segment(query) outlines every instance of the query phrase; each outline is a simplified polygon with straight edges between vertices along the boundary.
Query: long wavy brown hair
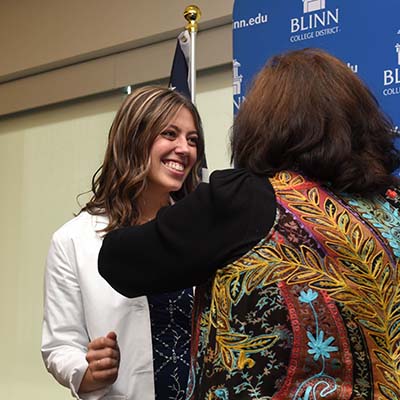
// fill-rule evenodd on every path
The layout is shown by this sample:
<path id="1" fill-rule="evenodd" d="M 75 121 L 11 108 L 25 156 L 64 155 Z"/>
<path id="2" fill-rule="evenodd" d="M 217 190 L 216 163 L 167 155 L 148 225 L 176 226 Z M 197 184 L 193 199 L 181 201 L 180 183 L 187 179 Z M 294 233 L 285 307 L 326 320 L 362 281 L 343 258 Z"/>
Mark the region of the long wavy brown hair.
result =
<path id="1" fill-rule="evenodd" d="M 201 120 L 197 110 L 191 101 L 176 91 L 156 86 L 146 86 L 133 91 L 131 95 L 127 96 L 117 113 L 109 131 L 108 143 L 103 162 L 92 178 L 92 199 L 80 210 L 96 215 L 106 215 L 110 220 L 103 232 L 108 232 L 119 227 L 135 225 L 140 218 L 141 214 L 137 201 L 147 186 L 147 178 L 150 167 L 150 151 L 156 137 L 165 130 L 176 114 L 184 107 L 188 109 L 192 115 L 199 138 L 197 146 L 197 159 L 193 167 L 180 190 L 170 194 L 174 199 L 178 200 L 194 189 L 199 182 L 200 170 L 204 152 L 204 140 Z"/>
<path id="2" fill-rule="evenodd" d="M 236 117 L 231 135 L 232 159 L 236 167 L 245 167 L 259 174 L 272 174 L 283 169 L 291 169 L 305 174 L 309 177 L 330 185 L 335 190 L 364 194 L 377 192 L 388 186 L 396 183 L 396 178 L 391 174 L 400 164 L 399 152 L 394 146 L 394 133 L 393 124 L 380 110 L 376 100 L 365 85 L 349 67 L 338 59 L 319 49 L 308 48 L 276 56 L 270 59 L 254 80 L 249 92 Z"/>

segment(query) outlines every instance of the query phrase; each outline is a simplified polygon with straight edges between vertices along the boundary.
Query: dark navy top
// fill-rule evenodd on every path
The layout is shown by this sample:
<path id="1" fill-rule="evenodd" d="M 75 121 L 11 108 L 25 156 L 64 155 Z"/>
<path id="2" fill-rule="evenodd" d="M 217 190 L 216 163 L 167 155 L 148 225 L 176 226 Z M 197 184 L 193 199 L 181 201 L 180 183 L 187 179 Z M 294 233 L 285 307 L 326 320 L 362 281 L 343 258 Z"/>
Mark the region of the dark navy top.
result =
<path id="1" fill-rule="evenodd" d="M 190 356 L 190 345 L 191 317 L 193 302 L 193 289 L 185 289 L 176 292 L 153 295 L 148 296 L 152 334 L 153 359 L 155 386 L 155 394 L 157 400 L 184 400 L 188 379 Z"/>

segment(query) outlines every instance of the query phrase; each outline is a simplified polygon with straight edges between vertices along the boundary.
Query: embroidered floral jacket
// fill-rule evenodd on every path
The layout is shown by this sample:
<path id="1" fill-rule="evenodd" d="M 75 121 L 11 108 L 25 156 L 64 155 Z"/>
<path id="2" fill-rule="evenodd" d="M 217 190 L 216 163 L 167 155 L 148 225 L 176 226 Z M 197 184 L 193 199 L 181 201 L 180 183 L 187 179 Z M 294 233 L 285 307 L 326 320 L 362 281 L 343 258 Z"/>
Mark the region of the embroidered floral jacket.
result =
<path id="1" fill-rule="evenodd" d="M 276 195 L 277 209 L 276 221 L 270 233 L 241 258 L 218 271 L 209 283 L 197 288 L 192 343 L 192 362 L 187 400 L 274 399 L 278 400 L 400 399 L 400 289 L 399 285 L 400 231 L 399 210 L 380 196 L 369 200 L 335 194 L 295 173 L 282 172 L 270 179 Z"/>

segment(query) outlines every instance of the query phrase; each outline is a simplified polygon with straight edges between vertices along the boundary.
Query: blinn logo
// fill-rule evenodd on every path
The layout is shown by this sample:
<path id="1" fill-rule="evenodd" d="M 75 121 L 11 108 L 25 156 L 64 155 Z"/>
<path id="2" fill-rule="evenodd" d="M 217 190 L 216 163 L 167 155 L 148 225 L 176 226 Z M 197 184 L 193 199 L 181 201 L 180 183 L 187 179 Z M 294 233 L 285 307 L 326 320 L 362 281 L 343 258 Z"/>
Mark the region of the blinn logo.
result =
<path id="1" fill-rule="evenodd" d="M 304 4 L 303 5 L 303 13 L 306 13 L 320 10 L 325 9 L 326 5 L 326 4 L 325 0 L 302 0 Z"/>
<path id="2" fill-rule="evenodd" d="M 299 18 L 291 18 L 291 33 L 304 32 L 309 31 L 315 29 L 319 29 L 328 28 L 333 26 L 339 24 L 339 10 L 337 7 L 334 11 L 330 10 L 325 10 L 326 6 L 326 0 L 303 0 L 303 15 Z M 327 34 L 337 33 L 337 29 L 335 32 L 328 32 Z"/>
<path id="3" fill-rule="evenodd" d="M 384 84 L 385 88 L 383 91 L 384 96 L 399 95 L 400 93 L 400 86 L 394 86 L 387 88 L 387 86 L 396 85 L 400 85 L 400 67 L 397 68 L 384 70 L 383 77 Z M 400 44 L 398 43 L 394 46 L 397 53 L 397 60 L 399 67 L 400 65 Z"/>
<path id="4" fill-rule="evenodd" d="M 239 69 L 241 66 L 240 62 L 236 59 L 234 59 L 233 64 L 233 92 L 234 96 L 233 100 L 234 108 L 237 112 L 245 99 L 245 96 L 242 95 L 242 87 L 243 75 L 239 73 Z"/>
<path id="5" fill-rule="evenodd" d="M 239 67 L 241 67 L 241 64 L 235 59 L 233 62 L 233 89 L 234 95 L 240 95 L 241 93 L 241 84 L 243 79 L 243 75 L 239 75 Z"/>

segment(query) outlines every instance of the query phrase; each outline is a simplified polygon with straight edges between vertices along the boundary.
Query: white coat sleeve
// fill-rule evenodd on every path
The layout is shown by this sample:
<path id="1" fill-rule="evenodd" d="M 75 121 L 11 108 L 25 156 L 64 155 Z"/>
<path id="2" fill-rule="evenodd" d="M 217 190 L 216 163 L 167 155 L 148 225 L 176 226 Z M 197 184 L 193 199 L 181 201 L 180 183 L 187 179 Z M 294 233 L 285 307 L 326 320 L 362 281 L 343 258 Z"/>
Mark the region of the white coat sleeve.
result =
<path id="1" fill-rule="evenodd" d="M 47 259 L 44 286 L 44 314 L 42 332 L 42 345 L 41 350 L 43 359 L 47 369 L 62 386 L 69 387 L 73 396 L 83 400 L 97 400 L 104 396 L 109 388 L 83 394 L 79 396 L 78 391 L 83 377 L 88 365 L 86 355 L 89 338 L 87 333 L 80 286 L 76 268 L 76 259 L 72 239 L 57 231 L 53 236 L 50 246 Z"/>

